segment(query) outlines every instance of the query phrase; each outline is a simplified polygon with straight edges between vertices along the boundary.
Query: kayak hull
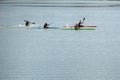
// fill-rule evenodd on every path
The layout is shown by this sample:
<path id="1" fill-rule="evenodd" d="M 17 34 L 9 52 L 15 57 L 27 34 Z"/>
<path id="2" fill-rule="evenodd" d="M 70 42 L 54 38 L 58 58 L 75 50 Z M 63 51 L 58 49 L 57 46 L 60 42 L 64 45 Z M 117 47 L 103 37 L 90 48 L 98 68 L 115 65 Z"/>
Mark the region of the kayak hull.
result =
<path id="1" fill-rule="evenodd" d="M 96 28 L 96 26 L 84 26 L 77 28 L 76 28 L 73 26 L 65 26 L 59 29 L 64 30 L 95 30 Z"/>
<path id="2" fill-rule="evenodd" d="M 27 26 L 23 24 L 21 24 L 17 26 L 17 28 L 24 29 L 59 29 L 59 27 L 52 27 L 44 28 L 40 26 L 35 24 L 31 24 L 30 26 Z"/>
<path id="3" fill-rule="evenodd" d="M 79 29 L 71 28 L 59 28 L 62 30 L 95 30 L 95 28 L 77 28 Z"/>
<path id="4" fill-rule="evenodd" d="M 40 27 L 40 26 L 36 24 L 32 24 L 29 26 L 27 26 L 23 24 L 19 24 L 17 27 L 17 28 L 26 29 L 39 29 Z"/>

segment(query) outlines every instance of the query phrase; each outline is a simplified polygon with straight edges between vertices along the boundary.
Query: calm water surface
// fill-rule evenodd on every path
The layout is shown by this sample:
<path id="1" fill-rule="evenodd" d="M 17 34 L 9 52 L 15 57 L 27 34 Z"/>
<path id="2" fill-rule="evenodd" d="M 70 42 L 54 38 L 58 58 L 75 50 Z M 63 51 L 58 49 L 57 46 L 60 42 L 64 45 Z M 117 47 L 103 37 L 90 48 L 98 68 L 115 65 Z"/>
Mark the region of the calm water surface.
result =
<path id="1" fill-rule="evenodd" d="M 120 18 L 120 7 L 56 7 L 22 6 L 0 5 L 0 61 L 0 80 L 119 80 L 120 78 L 120 28 L 119 24 Z M 46 22 L 53 23 L 49 26 L 57 27 L 61 27 L 67 24 L 69 25 L 73 25 L 83 18 L 83 17 L 87 17 L 86 18 L 84 25 L 95 25 L 97 26 L 96 30 L 90 31 L 74 31 L 54 29 L 49 30 L 39 29 L 11 29 L 11 27 L 17 27 L 18 24 L 24 23 L 25 19 L 35 22 L 41 26 Z"/>

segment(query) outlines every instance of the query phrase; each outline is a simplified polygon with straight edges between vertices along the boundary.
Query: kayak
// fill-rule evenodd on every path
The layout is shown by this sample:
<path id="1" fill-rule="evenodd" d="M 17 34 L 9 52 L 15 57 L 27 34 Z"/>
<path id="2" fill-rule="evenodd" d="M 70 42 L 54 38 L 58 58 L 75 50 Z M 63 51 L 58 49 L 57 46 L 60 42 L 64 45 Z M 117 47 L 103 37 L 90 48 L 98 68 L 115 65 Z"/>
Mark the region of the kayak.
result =
<path id="1" fill-rule="evenodd" d="M 96 26 L 84 26 L 77 28 L 76 28 L 73 26 L 65 26 L 59 29 L 64 30 L 95 30 L 96 28 Z"/>
<path id="2" fill-rule="evenodd" d="M 32 24 L 29 26 L 24 25 L 26 24 L 20 24 L 16 27 L 22 29 L 26 28 L 24 29 L 39 29 L 40 27 L 40 26 L 36 24 Z"/>
<path id="3" fill-rule="evenodd" d="M 38 29 L 59 29 L 59 27 L 53 27 L 43 28 L 44 27 Z"/>
<path id="4" fill-rule="evenodd" d="M 17 27 L 17 28 L 22 29 L 59 29 L 59 27 L 52 27 L 44 28 L 36 24 L 32 24 L 29 26 L 24 25 L 26 24 L 19 24 Z"/>

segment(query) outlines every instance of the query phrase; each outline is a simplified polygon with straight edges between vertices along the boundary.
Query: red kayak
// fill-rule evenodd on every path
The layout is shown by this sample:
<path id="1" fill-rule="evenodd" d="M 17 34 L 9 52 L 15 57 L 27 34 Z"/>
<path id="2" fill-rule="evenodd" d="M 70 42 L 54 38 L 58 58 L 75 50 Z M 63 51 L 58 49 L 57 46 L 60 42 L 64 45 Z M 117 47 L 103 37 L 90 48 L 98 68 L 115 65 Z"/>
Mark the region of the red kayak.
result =
<path id="1" fill-rule="evenodd" d="M 75 26 L 65 26 L 59 29 L 63 30 L 95 30 L 96 26 L 83 26 L 79 27 L 76 29 Z"/>

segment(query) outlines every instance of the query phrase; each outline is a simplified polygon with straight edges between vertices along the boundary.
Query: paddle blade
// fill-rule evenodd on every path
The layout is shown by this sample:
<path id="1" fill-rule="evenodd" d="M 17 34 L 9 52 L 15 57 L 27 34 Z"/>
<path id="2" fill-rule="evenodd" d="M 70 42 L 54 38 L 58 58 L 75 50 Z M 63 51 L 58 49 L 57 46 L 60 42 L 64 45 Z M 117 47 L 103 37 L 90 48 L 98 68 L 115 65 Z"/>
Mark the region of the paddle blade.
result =
<path id="1" fill-rule="evenodd" d="M 85 16 L 83 19 L 84 22 L 85 18 Z"/>
<path id="2" fill-rule="evenodd" d="M 27 20 L 24 20 L 25 23 Z"/>
<path id="3" fill-rule="evenodd" d="M 24 22 L 27 22 L 29 20 L 24 20 Z M 29 23 L 35 24 L 35 22 L 31 22 Z"/>
<path id="4" fill-rule="evenodd" d="M 35 24 L 35 22 L 32 22 L 32 24 Z"/>

